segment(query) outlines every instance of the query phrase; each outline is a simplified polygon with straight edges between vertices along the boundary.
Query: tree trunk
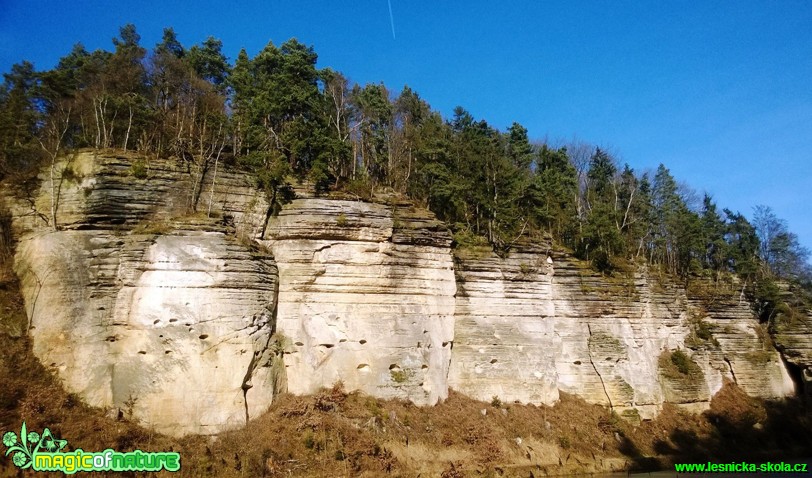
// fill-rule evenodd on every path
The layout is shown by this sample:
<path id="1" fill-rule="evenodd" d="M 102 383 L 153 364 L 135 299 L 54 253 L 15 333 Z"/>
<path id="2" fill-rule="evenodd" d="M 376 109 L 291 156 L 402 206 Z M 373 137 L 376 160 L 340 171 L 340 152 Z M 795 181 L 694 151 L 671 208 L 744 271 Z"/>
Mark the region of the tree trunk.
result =
<path id="1" fill-rule="evenodd" d="M 129 108 L 129 115 L 128 124 L 125 136 L 124 145 L 123 150 L 124 148 L 124 152 L 127 152 L 128 146 L 128 142 L 130 134 L 132 124 L 133 116 L 133 109 L 131 105 L 127 108 Z"/>

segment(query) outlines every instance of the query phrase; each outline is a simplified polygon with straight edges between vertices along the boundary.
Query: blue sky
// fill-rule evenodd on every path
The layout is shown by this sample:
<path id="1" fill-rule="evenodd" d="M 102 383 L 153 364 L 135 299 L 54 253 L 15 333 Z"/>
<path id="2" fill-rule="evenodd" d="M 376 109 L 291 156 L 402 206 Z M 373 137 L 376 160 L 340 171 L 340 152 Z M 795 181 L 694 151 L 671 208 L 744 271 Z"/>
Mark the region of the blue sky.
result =
<path id="1" fill-rule="evenodd" d="M 720 205 L 751 215 L 753 206 L 766 203 L 796 231 L 804 245 L 812 250 L 812 63 L 812 1 L 661 2 L 421 1 L 391 0 L 396 34 L 393 39 L 387 0 L 368 0 L 351 2 L 207 0 L 193 2 L 76 0 L 70 1 L 0 0 L 0 69 L 5 72 L 20 59 L 32 60 L 39 69 L 48 69 L 78 41 L 89 49 L 110 48 L 120 26 L 130 21 L 137 26 L 144 46 L 151 47 L 159 40 L 164 26 L 173 26 L 187 48 L 211 35 L 223 39 L 225 52 L 232 60 L 243 46 L 253 55 L 270 40 L 278 44 L 293 36 L 315 47 L 321 67 L 331 66 L 360 84 L 383 81 L 394 92 L 407 84 L 447 117 L 457 104 L 503 130 L 516 120 L 529 129 L 532 138 L 564 143 L 574 138 L 603 146 L 640 172 L 664 163 L 676 177 L 702 192 L 709 191 Z"/>

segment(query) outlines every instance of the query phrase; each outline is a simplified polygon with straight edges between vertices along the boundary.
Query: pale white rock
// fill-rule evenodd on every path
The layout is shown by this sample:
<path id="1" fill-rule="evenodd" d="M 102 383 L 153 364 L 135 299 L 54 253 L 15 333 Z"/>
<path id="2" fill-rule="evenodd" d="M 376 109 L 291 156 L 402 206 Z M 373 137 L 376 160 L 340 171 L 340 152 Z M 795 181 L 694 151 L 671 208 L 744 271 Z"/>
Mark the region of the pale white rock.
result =
<path id="1" fill-rule="evenodd" d="M 644 270 L 625 278 L 603 278 L 566 255 L 549 251 L 549 245 L 524 245 L 504 259 L 491 254 L 463 255 L 456 260 L 458 284 L 455 343 L 449 377 L 449 386 L 482 401 L 498 395 L 501 400 L 549 404 L 557 401 L 559 391 L 576 394 L 590 401 L 647 418 L 655 417 L 665 400 L 696 410 L 707 408 L 710 398 L 721 388 L 724 378 L 734 380 L 750 395 L 772 398 L 793 394 L 793 385 L 778 355 L 752 328 L 758 325 L 746 304 L 726 303 L 703 318 L 711 326 L 718 343 L 686 343 L 696 325 L 693 317 L 705 310 L 681 288 L 653 283 Z M 703 370 L 701 376 L 675 380 L 662 376 L 659 357 L 680 348 Z"/>
<path id="2" fill-rule="evenodd" d="M 563 352 L 561 339 L 556 328 L 556 312 L 552 291 L 552 276 L 545 263 L 539 261 L 535 254 L 516 254 L 507 262 L 495 256 L 479 259 L 457 261 L 458 287 L 456 305 L 455 341 L 448 381 L 451 388 L 478 399 L 489 402 L 495 395 L 505 402 L 554 403 L 558 398 L 558 381 L 555 368 L 555 357 Z"/>
<path id="3" fill-rule="evenodd" d="M 431 404 L 447 396 L 447 376 L 454 333 L 454 296 L 456 289 L 447 232 L 439 230 L 434 239 L 415 240 L 423 234 L 394 230 L 423 227 L 407 217 L 398 219 L 399 227 L 395 229 L 392 210 L 383 205 L 309 198 L 292 201 L 269 225 L 266 244 L 277 258 L 280 285 L 277 321 L 277 330 L 286 337 L 285 365 L 288 391 L 301 394 L 309 393 L 341 381 L 348 390 L 360 390 L 378 397 L 408 399 L 420 404 Z"/>
<path id="4" fill-rule="evenodd" d="M 271 256 L 251 251 L 221 231 L 226 227 L 199 215 L 185 220 L 192 199 L 191 190 L 196 178 L 175 161 L 152 160 L 148 179 L 134 179 L 129 172 L 134 158 L 83 152 L 57 163 L 57 172 L 70 167 L 76 179 L 62 181 L 58 188 L 57 232 L 48 225 L 52 189 L 46 173 L 35 202 L 4 199 L 14 213 L 14 229 L 19 239 L 15 264 L 26 302 L 34 353 L 47 366 L 56 372 L 68 391 L 77 393 L 91 405 L 133 414 L 132 419 L 167 434 L 212 433 L 243 425 L 247 417 L 258 415 L 270 405 L 276 386 L 277 359 L 272 340 L 277 271 Z M 256 219 L 264 216 L 261 197 L 244 176 L 221 171 L 213 194 L 201 195 L 200 204 L 211 202 L 215 219 L 233 213 L 230 222 L 245 222 L 251 204 L 260 209 L 248 221 L 247 234 L 260 229 Z M 133 234 L 133 226 L 165 223 L 165 235 Z"/>

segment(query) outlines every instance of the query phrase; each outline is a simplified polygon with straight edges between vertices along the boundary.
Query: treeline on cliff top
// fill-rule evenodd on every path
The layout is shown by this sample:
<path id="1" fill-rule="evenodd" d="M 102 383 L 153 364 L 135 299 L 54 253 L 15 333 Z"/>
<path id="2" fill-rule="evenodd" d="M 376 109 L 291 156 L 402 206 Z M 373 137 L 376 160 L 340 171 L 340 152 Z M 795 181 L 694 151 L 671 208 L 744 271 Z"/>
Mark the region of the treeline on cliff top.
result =
<path id="1" fill-rule="evenodd" d="M 709 195 L 701 199 L 691 189 L 677 182 L 663 164 L 652 174 L 635 172 L 627 165 L 622 167 L 605 151 L 582 143 L 561 147 L 530 143 L 527 130 L 517 122 L 502 132 L 458 106 L 449 120 L 431 109 L 430 105 L 408 86 L 395 95 L 382 84 L 352 85 L 341 72 L 316 68 L 317 53 L 293 38 L 278 46 L 270 43 L 252 59 L 243 49 L 232 64 L 222 52 L 222 42 L 213 37 L 186 49 L 170 27 L 164 30 L 162 41 L 149 51 L 142 46 L 135 27 L 127 24 L 113 40 L 113 51 L 88 51 L 79 43 L 49 71 L 37 71 L 27 60 L 13 66 L 0 88 L 0 175 L 22 185 L 45 165 L 73 148 L 113 148 L 184 160 L 200 178 L 216 161 L 251 170 L 275 209 L 291 198 L 289 181 L 308 180 L 319 194 L 338 188 L 365 198 L 382 189 L 404 194 L 425 205 L 452 228 L 457 245 L 488 245 L 503 254 L 520 238 L 549 233 L 556 241 L 607 274 L 629 260 L 640 259 L 683 278 L 735 273 L 761 298 L 767 315 L 773 314 L 779 293 L 774 278 L 810 285 L 808 252 L 769 207 L 757 207 L 753 218 L 717 206 Z"/>

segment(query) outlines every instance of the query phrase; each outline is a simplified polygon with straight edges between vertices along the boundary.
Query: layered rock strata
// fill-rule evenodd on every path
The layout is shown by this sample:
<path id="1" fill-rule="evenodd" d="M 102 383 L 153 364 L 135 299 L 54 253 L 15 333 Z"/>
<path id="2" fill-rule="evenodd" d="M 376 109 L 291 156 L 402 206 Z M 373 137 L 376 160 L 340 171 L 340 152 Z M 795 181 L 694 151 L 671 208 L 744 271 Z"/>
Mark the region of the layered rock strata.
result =
<path id="1" fill-rule="evenodd" d="M 277 329 L 289 341 L 285 358 L 288 390 L 294 393 L 310 393 L 339 381 L 347 388 L 360 390 L 379 397 L 408 399 L 419 404 L 431 404 L 447 396 L 447 376 L 454 330 L 454 296 L 456 288 L 448 232 L 435 221 L 409 214 L 409 209 L 361 202 L 309 198 L 293 200 L 269 225 L 266 244 L 277 259 L 280 285 Z"/>
<path id="2" fill-rule="evenodd" d="M 739 293 L 700 294 L 649 274 L 644 268 L 606 278 L 544 241 L 520 245 L 506 258 L 485 249 L 452 249 L 448 229 L 424 210 L 391 199 L 388 204 L 311 197 L 304 186 L 297 189 L 298 197 L 271 218 L 266 197 L 254 187 L 248 176 L 225 168 L 198 170 L 191 163 L 85 151 L 57 163 L 54 173 L 43 172 L 38 191 L 0 191 L 0 199 L 12 216 L 17 245 L 16 270 L 21 279 L 36 356 L 57 373 L 68 388 L 88 401 L 172 434 L 213 433 L 239 425 L 266 409 L 277 392 L 310 393 L 337 383 L 378 397 L 407 399 L 419 404 L 436 404 L 452 388 L 479 399 L 553 404 L 562 390 L 611 407 L 631 417 L 652 417 L 665 401 L 701 410 L 727 378 L 755 397 L 783 397 L 794 391 L 784 360 L 802 377 L 810 375 L 810 319 L 790 322 L 775 335 L 782 357 Z"/>
<path id="3" fill-rule="evenodd" d="M 263 412 L 271 402 L 281 367 L 275 366 L 276 348 L 272 339 L 277 291 L 277 270 L 272 257 L 239 243 L 233 236 L 243 222 L 248 235 L 261 227 L 263 199 L 244 176 L 221 171 L 214 193 L 206 188 L 198 200 L 207 208 L 210 199 L 216 221 L 203 214 L 189 215 L 189 205 L 201 181 L 176 161 L 152 160 L 143 179 L 133 175 L 133 157 L 82 152 L 57 164 L 53 188 L 48 173 L 42 174 L 39 192 L 24 200 L 6 195 L 4 203 L 13 212 L 13 224 L 18 241 L 15 268 L 21 280 L 35 355 L 59 375 L 68 390 L 82 396 L 89 404 L 110 409 L 113 414 L 127 415 L 169 434 L 213 433 L 245 424 L 247 417 Z M 52 197 L 59 230 L 52 228 Z M 232 226 L 224 226 L 223 216 Z"/>
<path id="4" fill-rule="evenodd" d="M 655 415 L 665 400 L 696 409 L 706 407 L 713 394 L 720 389 L 725 378 L 735 381 L 749 394 L 767 398 L 787 396 L 793 392 L 793 384 L 779 356 L 756 321 L 746 302 L 722 303 L 711 311 L 689 299 L 684 289 L 652 280 L 644 271 L 613 278 L 601 277 L 568 255 L 539 245 L 522 247 L 505 259 L 486 251 L 461 252 L 455 264 L 458 284 L 454 349 L 448 385 L 478 399 L 489 400 L 495 396 L 503 400 L 548 404 L 557 400 L 559 389 L 623 411 L 635 411 L 645 418 Z M 674 350 L 684 350 L 701 371 L 688 376 L 670 375 L 661 366 Z M 705 328 L 704 339 L 697 338 L 698 327 Z"/>

